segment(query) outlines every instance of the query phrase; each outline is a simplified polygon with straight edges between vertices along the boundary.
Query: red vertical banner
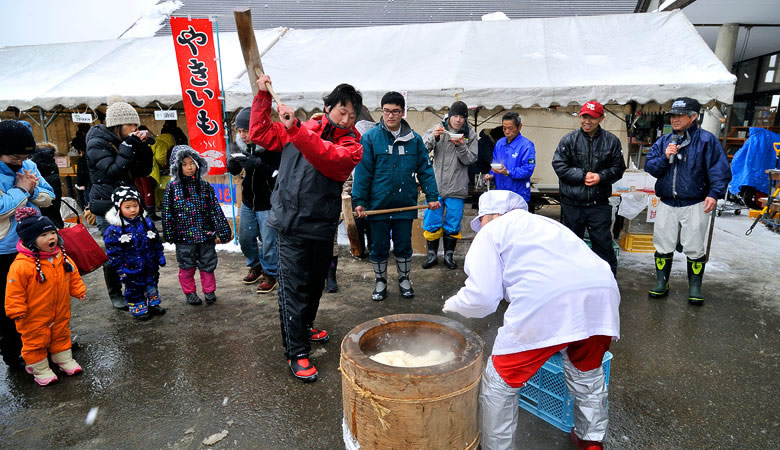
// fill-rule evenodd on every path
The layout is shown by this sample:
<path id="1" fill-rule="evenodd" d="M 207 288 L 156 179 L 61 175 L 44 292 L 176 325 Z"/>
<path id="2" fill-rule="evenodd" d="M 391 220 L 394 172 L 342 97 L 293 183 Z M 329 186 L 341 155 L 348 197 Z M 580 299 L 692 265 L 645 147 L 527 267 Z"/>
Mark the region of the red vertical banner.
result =
<path id="1" fill-rule="evenodd" d="M 215 48 L 211 21 L 207 19 L 190 19 L 182 17 L 175 18 L 171 17 L 170 21 L 182 90 L 182 96 L 189 135 L 190 145 L 209 162 L 209 175 L 225 174 L 226 169 L 226 159 L 222 105 Z"/>

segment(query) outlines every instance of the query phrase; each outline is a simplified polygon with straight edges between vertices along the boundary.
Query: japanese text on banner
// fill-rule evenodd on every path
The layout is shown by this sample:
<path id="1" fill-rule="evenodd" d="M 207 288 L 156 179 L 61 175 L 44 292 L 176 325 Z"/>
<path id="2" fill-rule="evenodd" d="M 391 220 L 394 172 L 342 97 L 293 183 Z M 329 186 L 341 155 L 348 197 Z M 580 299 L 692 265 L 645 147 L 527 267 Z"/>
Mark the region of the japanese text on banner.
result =
<path id="1" fill-rule="evenodd" d="M 189 133 L 190 145 L 209 162 L 209 175 L 223 174 L 226 170 L 226 160 L 222 108 L 215 49 L 211 21 L 207 19 L 190 19 L 181 17 L 170 19 L 175 51 L 179 70 L 184 108 Z"/>

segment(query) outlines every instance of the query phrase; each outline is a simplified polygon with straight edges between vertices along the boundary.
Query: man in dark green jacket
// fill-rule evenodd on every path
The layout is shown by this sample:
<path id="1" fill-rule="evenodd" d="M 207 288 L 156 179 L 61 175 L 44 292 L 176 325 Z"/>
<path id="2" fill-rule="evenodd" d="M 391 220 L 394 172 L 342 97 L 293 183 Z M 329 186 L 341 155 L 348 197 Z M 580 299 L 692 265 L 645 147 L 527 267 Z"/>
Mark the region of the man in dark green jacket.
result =
<path id="1" fill-rule="evenodd" d="M 417 204 L 418 180 L 425 194 L 429 209 L 436 209 L 440 207 L 434 172 L 421 136 L 412 130 L 402 116 L 405 104 L 403 96 L 397 92 L 389 92 L 382 97 L 382 118 L 376 126 L 365 133 L 361 140 L 364 151 L 362 160 L 355 169 L 352 197 L 358 218 L 367 217 L 366 210 L 386 209 L 413 206 Z M 412 251 L 411 232 L 413 219 L 417 217 L 417 210 L 368 216 L 371 232 L 371 249 L 369 257 L 374 267 L 376 286 L 372 294 L 372 300 L 381 301 L 387 296 L 387 265 L 391 235 L 393 240 L 393 253 L 397 262 L 399 288 L 404 299 L 415 296 L 409 278 Z"/>

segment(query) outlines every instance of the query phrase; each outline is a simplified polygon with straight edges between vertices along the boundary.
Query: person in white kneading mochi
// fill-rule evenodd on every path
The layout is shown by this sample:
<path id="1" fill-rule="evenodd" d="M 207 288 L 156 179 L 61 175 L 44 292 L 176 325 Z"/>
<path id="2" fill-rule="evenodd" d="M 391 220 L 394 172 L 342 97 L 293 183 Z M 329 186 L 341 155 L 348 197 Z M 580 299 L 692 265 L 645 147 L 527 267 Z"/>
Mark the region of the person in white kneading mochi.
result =
<path id="1" fill-rule="evenodd" d="M 470 225 L 477 234 L 466 256 L 465 271 L 468 277 L 463 288 L 444 303 L 443 312 L 456 312 L 466 317 L 481 318 L 495 312 L 502 298 L 509 302 L 503 325 L 499 330 L 481 382 L 480 415 L 483 449 L 514 449 L 518 414 L 518 391 L 556 351 L 562 353 L 565 381 L 569 392 L 574 399 L 574 428 L 571 436 L 576 448 L 601 448 L 608 426 L 607 395 L 602 360 L 612 341 L 619 337 L 619 291 L 609 265 L 590 250 L 587 245 L 565 226 L 551 219 L 529 213 L 525 200 L 513 191 L 488 191 L 479 198 L 479 215 Z"/>

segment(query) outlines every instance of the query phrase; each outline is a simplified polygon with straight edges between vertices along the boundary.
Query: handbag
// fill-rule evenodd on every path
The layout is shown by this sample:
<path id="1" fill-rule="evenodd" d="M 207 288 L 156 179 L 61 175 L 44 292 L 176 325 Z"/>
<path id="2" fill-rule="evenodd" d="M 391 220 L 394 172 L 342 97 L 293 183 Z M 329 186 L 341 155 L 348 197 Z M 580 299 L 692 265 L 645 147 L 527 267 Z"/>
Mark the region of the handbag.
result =
<path id="1" fill-rule="evenodd" d="M 63 246 L 67 255 L 74 263 L 78 269 L 81 275 L 87 274 L 103 266 L 108 260 L 106 253 L 95 240 L 78 218 L 78 222 L 60 230 L 59 233 L 63 240 L 64 244 Z"/>
<path id="2" fill-rule="evenodd" d="M 96 225 L 96 218 L 95 214 L 93 214 L 89 206 L 89 204 L 84 210 L 83 217 L 85 222 L 89 225 Z"/>

